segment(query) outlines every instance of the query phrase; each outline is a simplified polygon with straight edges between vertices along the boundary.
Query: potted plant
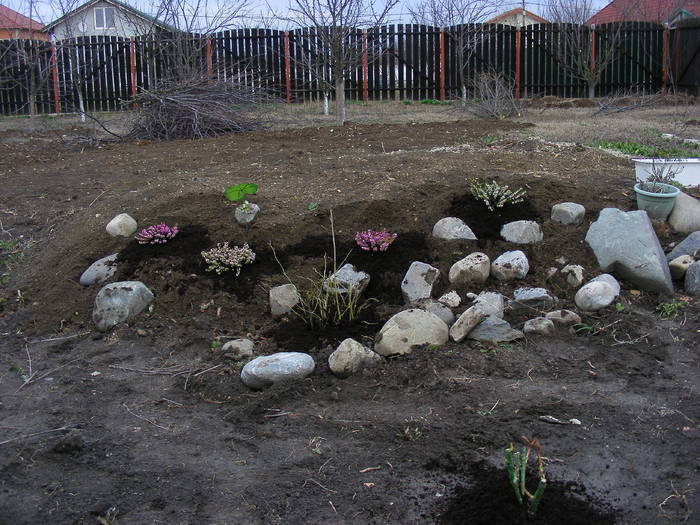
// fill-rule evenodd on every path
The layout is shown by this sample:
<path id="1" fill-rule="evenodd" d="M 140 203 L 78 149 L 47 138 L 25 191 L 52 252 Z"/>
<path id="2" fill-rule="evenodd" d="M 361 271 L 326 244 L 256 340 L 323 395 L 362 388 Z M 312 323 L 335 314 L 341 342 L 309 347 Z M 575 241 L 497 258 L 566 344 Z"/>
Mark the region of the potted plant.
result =
<path id="1" fill-rule="evenodd" d="M 652 220 L 665 221 L 671 212 L 675 204 L 676 198 L 680 192 L 679 188 L 673 184 L 676 175 L 680 170 L 677 166 L 664 162 L 652 162 L 651 166 L 646 169 L 647 173 L 643 180 L 637 179 L 634 189 L 637 195 L 637 201 L 638 209 L 646 211 L 649 216 Z"/>

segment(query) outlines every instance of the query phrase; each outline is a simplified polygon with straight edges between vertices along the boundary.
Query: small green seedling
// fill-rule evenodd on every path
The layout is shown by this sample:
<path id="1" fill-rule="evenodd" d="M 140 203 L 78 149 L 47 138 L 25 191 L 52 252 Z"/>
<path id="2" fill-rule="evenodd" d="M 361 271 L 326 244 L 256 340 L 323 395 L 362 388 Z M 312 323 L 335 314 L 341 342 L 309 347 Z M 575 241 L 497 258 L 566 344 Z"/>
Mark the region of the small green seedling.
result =
<path id="1" fill-rule="evenodd" d="M 656 310 L 659 314 L 662 319 L 672 319 L 678 316 L 681 310 L 687 306 L 687 303 L 681 301 L 677 301 L 673 300 L 675 301 L 661 303 L 657 306 Z"/>
<path id="2" fill-rule="evenodd" d="M 505 462 L 508 473 L 509 481 L 514 490 L 517 500 L 519 504 L 527 503 L 527 512 L 532 517 L 536 512 L 546 487 L 546 481 L 544 463 L 541 454 L 541 446 L 538 439 L 529 440 L 526 436 L 520 437 L 524 445 L 520 452 L 516 452 L 512 442 L 506 450 L 505 455 Z M 529 458 L 533 449 L 536 454 L 536 459 L 539 476 L 539 482 L 536 491 L 534 493 L 529 492 L 526 486 L 526 471 Z"/>
<path id="3" fill-rule="evenodd" d="M 318 209 L 319 205 L 319 203 L 315 202 L 310 202 L 307 207 L 307 210 L 310 211 L 314 211 Z"/>
<path id="4" fill-rule="evenodd" d="M 619 313 L 620 312 L 624 311 L 624 307 L 620 302 L 616 302 L 614 305 L 615 310 Z"/>
<path id="5" fill-rule="evenodd" d="M 480 138 L 481 143 L 487 146 L 489 146 L 493 144 L 498 141 L 498 137 L 491 135 L 485 135 Z"/>
<path id="6" fill-rule="evenodd" d="M 243 183 L 237 185 L 231 186 L 226 189 L 224 193 L 225 198 L 232 202 L 238 202 L 242 200 L 247 195 L 253 195 L 257 193 L 258 185 L 251 183 Z"/>
<path id="7" fill-rule="evenodd" d="M 210 345 L 211 349 L 215 351 L 220 349 L 223 345 L 223 343 L 219 340 L 213 340 Z"/>

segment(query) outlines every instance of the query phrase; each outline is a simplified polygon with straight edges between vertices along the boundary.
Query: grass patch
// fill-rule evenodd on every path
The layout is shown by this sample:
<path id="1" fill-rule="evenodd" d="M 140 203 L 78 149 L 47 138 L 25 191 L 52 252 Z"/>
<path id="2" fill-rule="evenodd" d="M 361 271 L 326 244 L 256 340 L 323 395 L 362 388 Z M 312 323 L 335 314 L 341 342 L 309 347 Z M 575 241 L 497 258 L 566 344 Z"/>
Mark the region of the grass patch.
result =
<path id="1" fill-rule="evenodd" d="M 615 142 L 609 141 L 596 141 L 589 145 L 603 149 L 608 149 L 621 152 L 631 156 L 655 158 L 675 158 L 694 157 L 698 155 L 699 151 L 697 145 L 689 145 L 681 147 L 668 146 L 664 147 L 648 145 L 632 141 Z"/>

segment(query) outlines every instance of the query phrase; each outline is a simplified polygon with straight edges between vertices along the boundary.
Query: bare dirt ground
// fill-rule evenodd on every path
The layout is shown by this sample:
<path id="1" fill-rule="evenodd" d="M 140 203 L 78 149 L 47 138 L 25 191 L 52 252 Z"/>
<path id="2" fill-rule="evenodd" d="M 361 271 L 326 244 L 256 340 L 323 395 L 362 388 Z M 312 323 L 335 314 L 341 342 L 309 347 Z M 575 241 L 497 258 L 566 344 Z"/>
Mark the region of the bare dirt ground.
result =
<path id="1" fill-rule="evenodd" d="M 476 249 L 494 257 L 512 247 L 486 231 L 477 242 L 448 245 L 430 239 L 434 222 L 458 209 L 467 223 L 484 224 L 484 211 L 466 196 L 467 177 L 491 178 L 529 191 L 521 212 L 541 222 L 546 240 L 525 248 L 533 271 L 518 285 L 488 282 L 486 288 L 509 295 L 517 285 L 545 286 L 560 298 L 562 307 L 572 307 L 574 290 L 545 276 L 559 256 L 585 267 L 587 279 L 599 273 L 583 236 L 602 207 L 634 208 L 632 162 L 582 145 L 595 130 L 589 124 L 591 109 L 531 111 L 515 122 L 479 122 L 441 106 L 380 104 L 349 107 L 350 124 L 339 128 L 320 116 L 304 121 L 302 108 L 282 108 L 275 129 L 200 141 L 96 143 L 75 119 L 0 120 L 0 239 L 3 243 L 0 301 L 0 521 L 19 524 L 128 523 L 212 524 L 327 523 L 635 523 L 694 522 L 700 509 L 698 492 L 698 306 L 689 297 L 660 298 L 625 285 L 616 307 L 583 317 L 586 329 L 492 348 L 466 342 L 422 349 L 343 381 L 328 372 L 327 357 L 341 339 L 351 336 L 369 345 L 386 318 L 403 308 L 399 285 L 411 261 L 422 260 L 442 269 L 438 294 L 450 288 L 445 276 L 453 262 Z M 330 250 L 329 211 L 332 207 L 340 252 L 373 276 L 367 294 L 380 300 L 355 324 L 313 332 L 292 317 L 276 323 L 267 312 L 267 289 L 286 281 L 271 253 L 270 242 L 293 280 L 307 274 Z M 98 287 L 80 287 L 78 276 L 94 260 L 117 251 L 124 254 L 117 278 L 143 280 L 156 294 L 155 310 L 104 335 L 94 330 L 90 314 Z M 257 356 L 283 350 L 310 352 L 317 361 L 316 371 L 306 380 L 254 392 L 241 385 L 238 365 L 211 343 L 246 336 L 255 340 Z M 518 509 L 503 470 L 503 450 L 523 435 L 541 439 L 550 483 L 535 519 Z M 138 251 L 133 241 L 112 239 L 103 231 L 107 220 L 126 211 L 144 226 L 162 221 L 179 224 L 184 234 L 160 251 Z M 600 120 L 597 133 L 618 141 L 634 132 L 654 137 L 681 118 L 677 108 L 657 108 Z M 199 251 L 224 240 L 249 243 L 259 256 L 238 278 L 219 278 L 203 272 Z M 257 182 L 261 216 L 249 232 L 238 226 L 221 191 L 230 184 Z M 352 249 L 355 231 L 383 226 L 400 235 L 387 253 L 372 258 Z M 575 201 L 587 206 L 586 223 L 575 228 L 550 222 L 551 204 Z M 683 303 L 674 317 L 661 319 L 657 304 Z M 581 425 L 555 425 L 539 418 L 580 419 Z M 662 246 L 680 237 L 660 227 Z M 510 313 L 507 318 L 517 327 L 527 318 Z M 481 290 L 457 288 L 462 295 Z"/>

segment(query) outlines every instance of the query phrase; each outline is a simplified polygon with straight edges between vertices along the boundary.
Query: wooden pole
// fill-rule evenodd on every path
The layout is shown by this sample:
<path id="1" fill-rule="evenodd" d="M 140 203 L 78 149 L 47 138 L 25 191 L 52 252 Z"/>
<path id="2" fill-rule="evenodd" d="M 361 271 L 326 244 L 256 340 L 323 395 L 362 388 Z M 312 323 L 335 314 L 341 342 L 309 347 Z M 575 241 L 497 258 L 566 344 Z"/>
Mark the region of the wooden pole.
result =
<path id="1" fill-rule="evenodd" d="M 289 39 L 289 35 L 286 30 L 284 33 L 284 56 L 285 78 L 286 100 L 287 104 L 291 103 L 291 85 L 290 62 L 290 54 Z"/>
<path id="2" fill-rule="evenodd" d="M 595 73 L 596 67 L 596 34 L 595 27 L 593 27 L 591 31 L 591 71 Z"/>
<path id="3" fill-rule="evenodd" d="M 518 26 L 516 34 L 516 61 L 515 84 L 515 99 L 520 101 L 521 89 L 521 28 Z"/>
<path id="4" fill-rule="evenodd" d="M 439 67 L 439 72 L 440 92 L 439 94 L 441 102 L 445 100 L 445 34 L 444 29 L 441 29 L 439 39 L 440 50 Z"/>
<path id="5" fill-rule="evenodd" d="M 363 101 L 368 103 L 368 48 L 367 31 L 365 28 L 363 31 L 363 48 L 362 63 L 363 85 Z"/>
<path id="6" fill-rule="evenodd" d="M 666 95 L 668 94 L 669 66 L 669 29 L 668 25 L 665 25 L 663 35 L 663 94 Z"/>
<path id="7" fill-rule="evenodd" d="M 58 82 L 57 61 L 55 44 L 52 41 L 51 46 L 51 60 L 52 70 L 53 90 L 55 109 L 55 113 L 61 113 L 60 98 L 59 87 Z"/>
<path id="8" fill-rule="evenodd" d="M 207 74 L 208 82 L 212 84 L 213 78 L 213 66 L 212 55 L 211 38 L 208 34 L 206 37 L 206 56 Z"/>

